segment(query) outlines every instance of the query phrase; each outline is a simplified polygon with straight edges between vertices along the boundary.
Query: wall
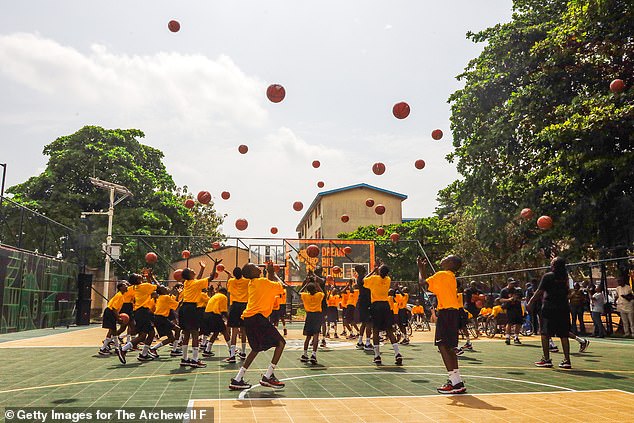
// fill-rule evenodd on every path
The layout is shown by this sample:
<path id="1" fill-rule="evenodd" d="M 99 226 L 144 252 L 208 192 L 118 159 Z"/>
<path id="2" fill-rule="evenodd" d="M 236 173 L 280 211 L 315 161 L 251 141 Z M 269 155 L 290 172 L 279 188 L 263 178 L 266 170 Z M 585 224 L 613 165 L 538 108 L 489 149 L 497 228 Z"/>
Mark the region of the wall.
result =
<path id="1" fill-rule="evenodd" d="M 14 332 L 74 323 L 74 308 L 77 297 L 77 265 L 4 246 L 0 246 L 0 304 L 1 308 L 0 333 Z"/>

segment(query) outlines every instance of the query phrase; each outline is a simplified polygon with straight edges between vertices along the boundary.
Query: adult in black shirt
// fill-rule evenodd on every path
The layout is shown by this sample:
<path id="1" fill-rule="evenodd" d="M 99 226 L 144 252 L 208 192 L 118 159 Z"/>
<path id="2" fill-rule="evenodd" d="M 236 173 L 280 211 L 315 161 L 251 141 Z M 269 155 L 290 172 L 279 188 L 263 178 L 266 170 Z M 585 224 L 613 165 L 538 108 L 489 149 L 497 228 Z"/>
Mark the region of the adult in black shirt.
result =
<path id="1" fill-rule="evenodd" d="M 464 307 L 467 311 L 473 315 L 474 319 L 479 315 L 480 310 L 483 306 L 478 307 L 478 296 L 483 294 L 482 291 L 477 288 L 477 281 L 471 281 L 468 288 L 463 292 Z"/>
<path id="2" fill-rule="evenodd" d="M 500 293 L 500 300 L 502 308 L 506 310 L 507 317 L 506 334 L 506 344 L 510 346 L 510 339 L 512 330 L 514 330 L 514 343 L 520 345 L 519 335 L 520 329 L 523 322 L 523 314 L 521 304 L 522 294 L 521 289 L 517 288 L 518 282 L 514 279 L 509 277 L 507 287 L 503 288 Z"/>

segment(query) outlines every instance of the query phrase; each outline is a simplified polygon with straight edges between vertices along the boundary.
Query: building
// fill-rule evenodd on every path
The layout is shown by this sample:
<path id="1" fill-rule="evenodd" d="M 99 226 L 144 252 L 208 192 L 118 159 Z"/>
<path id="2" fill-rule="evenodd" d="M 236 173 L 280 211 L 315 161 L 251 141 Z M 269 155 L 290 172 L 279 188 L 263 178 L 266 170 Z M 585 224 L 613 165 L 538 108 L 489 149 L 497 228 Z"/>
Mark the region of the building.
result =
<path id="1" fill-rule="evenodd" d="M 360 226 L 397 224 L 402 222 L 402 201 L 408 199 L 406 195 L 362 183 L 358 184 L 318 193 L 298 224 L 296 230 L 300 239 L 329 239 L 336 238 L 339 233 L 353 231 Z M 381 215 L 376 213 L 375 209 L 380 203 L 385 207 L 385 213 Z M 370 198 L 375 202 L 371 208 L 366 205 L 366 200 Z M 345 214 L 349 219 L 346 223 L 341 219 Z"/>

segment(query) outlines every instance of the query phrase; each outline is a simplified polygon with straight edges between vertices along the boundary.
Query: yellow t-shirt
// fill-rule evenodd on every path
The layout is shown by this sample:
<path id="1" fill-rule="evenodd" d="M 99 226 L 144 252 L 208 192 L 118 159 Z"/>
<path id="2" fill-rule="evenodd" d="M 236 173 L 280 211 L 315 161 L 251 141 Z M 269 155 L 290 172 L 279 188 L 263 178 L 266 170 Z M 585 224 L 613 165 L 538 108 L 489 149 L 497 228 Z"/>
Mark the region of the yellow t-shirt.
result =
<path id="1" fill-rule="evenodd" d="M 307 292 L 301 292 L 301 298 L 303 302 L 304 306 L 306 312 L 322 312 L 322 301 L 324 296 L 324 292 L 317 292 L 313 295 Z"/>
<path id="2" fill-rule="evenodd" d="M 241 317 L 245 318 L 260 314 L 267 318 L 269 317 L 272 311 L 275 297 L 280 295 L 285 290 L 281 283 L 260 277 L 258 278 L 252 279 L 248 285 L 248 299 L 246 308 Z"/>
<path id="3" fill-rule="evenodd" d="M 182 298 L 183 302 L 190 303 L 198 303 L 198 301 L 203 289 L 208 287 L 209 282 L 207 278 L 203 279 L 197 280 L 184 280 L 184 287 L 182 293 Z"/>
<path id="4" fill-rule="evenodd" d="M 341 306 L 342 308 L 346 308 L 350 297 L 350 294 L 346 292 L 345 292 L 341 294 Z"/>
<path id="5" fill-rule="evenodd" d="M 230 296 L 230 303 L 237 302 L 241 302 L 245 303 L 248 302 L 249 295 L 248 292 L 248 288 L 250 280 L 246 278 L 242 278 L 238 279 L 234 278 L 230 278 L 227 283 L 227 289 Z"/>
<path id="6" fill-rule="evenodd" d="M 398 314 L 398 309 L 399 311 L 398 304 L 395 298 L 391 296 L 388 296 L 388 303 L 393 313 L 394 314 Z"/>
<path id="7" fill-rule="evenodd" d="M 280 304 L 286 304 L 287 302 L 287 296 L 286 289 L 284 289 L 284 290 L 280 297 Z"/>
<path id="8" fill-rule="evenodd" d="M 351 296 L 351 297 L 348 302 L 348 306 L 355 306 L 356 308 L 356 304 L 358 300 L 359 294 L 359 290 L 356 290 L 350 294 Z"/>
<path id="9" fill-rule="evenodd" d="M 492 310 L 493 309 L 489 308 L 484 307 L 480 309 L 479 315 L 482 316 L 486 316 L 490 314 L 491 314 Z"/>
<path id="10" fill-rule="evenodd" d="M 151 295 L 157 288 L 157 286 L 149 283 L 141 283 L 143 284 L 136 285 L 135 292 L 134 306 L 133 308 L 135 311 L 143 306 L 151 310 L 153 303 Z"/>
<path id="11" fill-rule="evenodd" d="M 124 302 L 124 295 L 119 290 L 109 301 L 107 307 L 114 311 L 119 312 Z"/>
<path id="12" fill-rule="evenodd" d="M 216 293 L 209 299 L 204 312 L 219 314 L 223 313 L 228 311 L 228 301 L 227 296 L 221 293 Z"/>
<path id="13" fill-rule="evenodd" d="M 201 292 L 197 302 L 197 308 L 201 308 L 206 307 L 207 304 L 210 298 L 206 292 Z"/>
<path id="14" fill-rule="evenodd" d="M 407 294 L 402 295 L 400 294 L 396 294 L 395 298 L 397 302 L 398 306 L 399 309 L 403 309 L 407 307 L 407 303 L 409 299 L 409 294 L 405 293 Z"/>
<path id="15" fill-rule="evenodd" d="M 507 312 L 499 305 L 497 305 L 492 308 L 491 314 L 494 318 L 498 316 L 500 314 L 504 314 Z"/>
<path id="16" fill-rule="evenodd" d="M 371 290 L 371 302 L 373 303 L 379 301 L 388 301 L 388 292 L 390 288 L 391 282 L 391 278 L 388 276 L 383 278 L 378 275 L 372 275 L 364 279 L 364 287 Z"/>
<path id="17" fill-rule="evenodd" d="M 340 302 L 340 296 L 338 295 L 331 295 L 327 300 L 327 305 L 330 307 L 338 307 L 338 306 Z"/>
<path id="18" fill-rule="evenodd" d="M 455 274 L 450 271 L 438 271 L 438 272 L 426 279 L 429 286 L 429 290 L 436 295 L 438 302 L 437 310 L 452 308 L 459 309 L 463 305 L 459 302 L 457 294 L 457 284 Z"/>
<path id="19" fill-rule="evenodd" d="M 279 310 L 280 308 L 281 297 L 278 294 L 273 300 L 273 310 Z"/>
<path id="20" fill-rule="evenodd" d="M 127 291 L 124 293 L 123 294 L 123 303 L 132 303 L 135 297 L 135 292 L 134 285 L 130 286 L 129 286 Z"/>
<path id="21" fill-rule="evenodd" d="M 414 305 L 416 306 L 412 307 L 412 314 L 424 314 L 424 310 L 423 306 L 419 305 Z"/>
<path id="22" fill-rule="evenodd" d="M 168 317 L 170 310 L 175 310 L 178 306 L 178 302 L 170 295 L 160 295 L 156 301 L 156 307 L 154 313 L 154 315 Z"/>

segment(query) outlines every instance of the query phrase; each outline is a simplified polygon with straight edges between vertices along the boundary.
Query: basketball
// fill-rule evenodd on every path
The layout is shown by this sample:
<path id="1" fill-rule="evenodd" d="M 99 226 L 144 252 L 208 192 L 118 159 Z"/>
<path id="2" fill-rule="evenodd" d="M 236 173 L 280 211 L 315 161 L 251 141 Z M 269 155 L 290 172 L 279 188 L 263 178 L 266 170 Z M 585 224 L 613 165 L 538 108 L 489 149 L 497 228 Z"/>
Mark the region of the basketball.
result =
<path id="1" fill-rule="evenodd" d="M 273 266 L 275 274 L 276 272 L 277 274 L 280 270 L 280 266 L 278 264 L 274 264 Z"/>
<path id="2" fill-rule="evenodd" d="M 547 216 L 541 216 L 537 221 L 537 225 L 540 229 L 545 230 L 551 229 L 553 225 L 553 221 L 551 217 Z"/>
<path id="3" fill-rule="evenodd" d="M 316 160 L 315 159 L 312 163 L 312 167 L 315 168 L 319 168 L 320 166 L 320 161 Z"/>
<path id="4" fill-rule="evenodd" d="M 625 88 L 625 85 L 623 80 L 619 79 L 614 79 L 610 84 L 610 91 L 613 93 L 618 93 L 622 92 Z"/>
<path id="5" fill-rule="evenodd" d="M 148 252 L 145 257 L 146 262 L 149 264 L 153 264 L 157 262 L 158 260 L 158 256 L 153 252 Z"/>
<path id="6" fill-rule="evenodd" d="M 390 236 L 391 241 L 396 243 L 397 242 L 399 241 L 400 237 L 401 236 L 397 233 L 392 233 Z"/>
<path id="7" fill-rule="evenodd" d="M 182 255 L 183 260 L 184 259 L 188 259 L 191 255 L 190 251 L 188 250 L 183 250 L 181 255 Z"/>
<path id="8" fill-rule="evenodd" d="M 178 32 L 180 29 L 180 24 L 178 21 L 174 20 L 170 20 L 168 23 L 168 29 L 172 32 Z"/>
<path id="9" fill-rule="evenodd" d="M 176 271 L 175 269 L 173 276 L 175 281 L 181 281 L 182 279 L 182 275 L 183 269 L 177 269 Z"/>
<path id="10" fill-rule="evenodd" d="M 382 236 L 385 234 L 385 229 L 382 227 L 378 227 L 376 230 L 377 235 Z"/>
<path id="11" fill-rule="evenodd" d="M 293 203 L 293 209 L 296 211 L 301 211 L 303 208 L 303 203 L 299 201 L 297 201 Z"/>
<path id="12" fill-rule="evenodd" d="M 221 245 L 218 241 L 212 243 L 212 248 L 215 250 L 220 248 L 221 246 Z"/>
<path id="13" fill-rule="evenodd" d="M 331 268 L 333 274 L 339 274 L 341 272 L 341 268 L 338 266 L 333 266 L 332 269 Z"/>
<path id="14" fill-rule="evenodd" d="M 225 270 L 225 266 L 222 264 L 218 264 L 216 268 L 217 272 L 223 272 Z"/>
<path id="15" fill-rule="evenodd" d="M 443 137 L 443 133 L 442 130 L 438 129 L 436 129 L 432 131 L 431 135 L 434 140 L 439 140 Z"/>
<path id="16" fill-rule="evenodd" d="M 410 106 L 405 102 L 398 102 L 400 103 L 396 103 L 393 107 L 393 114 L 396 118 L 400 119 L 404 119 L 408 117 L 410 113 Z"/>
<path id="17" fill-rule="evenodd" d="M 383 215 L 385 213 L 386 209 L 384 205 L 380 204 L 378 204 L 375 208 L 375 213 L 379 215 Z"/>
<path id="18" fill-rule="evenodd" d="M 425 161 L 421 159 L 419 159 L 415 161 L 415 167 L 420 170 L 421 168 L 422 170 L 425 166 Z"/>
<path id="19" fill-rule="evenodd" d="M 483 302 L 481 300 L 477 300 L 475 303 L 476 308 L 482 308 L 483 306 Z"/>
<path id="20" fill-rule="evenodd" d="M 267 89 L 266 93 L 267 97 L 270 101 L 274 103 L 278 103 L 282 101 L 285 97 L 285 91 L 284 87 L 278 84 L 271 84 Z"/>
<path id="21" fill-rule="evenodd" d="M 248 226 L 248 222 L 246 219 L 242 218 L 236 220 L 235 225 L 236 228 L 241 231 L 245 230 Z"/>
<path id="22" fill-rule="evenodd" d="M 186 200 L 184 204 L 186 208 L 191 209 L 195 206 L 195 203 L 193 199 L 190 198 Z"/>
<path id="23" fill-rule="evenodd" d="M 273 234 L 277 234 L 278 232 L 278 228 L 276 227 L 271 227 L 270 231 L 272 235 Z"/>
<path id="24" fill-rule="evenodd" d="M 380 162 L 376 162 L 372 167 L 372 171 L 377 175 L 381 175 L 385 172 L 386 168 L 384 164 Z"/>
<path id="25" fill-rule="evenodd" d="M 223 191 L 221 194 L 221 198 L 225 200 L 228 200 L 230 197 L 230 193 L 226 191 Z"/>
<path id="26" fill-rule="evenodd" d="M 127 325 L 129 322 L 130 318 L 128 314 L 124 313 L 119 313 L 119 320 L 120 320 L 122 324 Z"/>
<path id="27" fill-rule="evenodd" d="M 246 154 L 248 151 L 248 146 L 244 145 L 240 145 L 238 148 L 239 153 L 242 154 Z"/>
<path id="28" fill-rule="evenodd" d="M 343 252 L 344 250 L 344 254 L 348 255 L 352 253 L 352 248 L 348 246 L 346 246 L 345 248 L 344 246 Z"/>
<path id="29" fill-rule="evenodd" d="M 529 208 L 525 208 L 521 210 L 520 214 L 521 218 L 528 220 L 532 218 L 534 214 L 532 210 Z"/>
<path id="30" fill-rule="evenodd" d="M 306 253 L 309 257 L 314 258 L 318 256 L 319 254 L 319 247 L 313 244 L 310 244 L 306 249 Z"/>
<path id="31" fill-rule="evenodd" d="M 349 220 L 349 216 L 345 214 L 341 216 L 341 220 L 343 223 L 347 223 Z"/>
<path id="32" fill-rule="evenodd" d="M 318 188 L 323 188 L 325 185 L 323 181 L 318 181 L 317 184 Z"/>
<path id="33" fill-rule="evenodd" d="M 369 199 L 366 199 L 365 203 L 367 207 L 373 207 L 375 202 L 374 201 L 372 198 L 367 198 Z"/>
<path id="34" fill-rule="evenodd" d="M 202 204 L 208 204 L 211 200 L 211 195 L 209 192 L 205 191 L 202 191 L 198 193 L 197 197 L 198 201 Z"/>

